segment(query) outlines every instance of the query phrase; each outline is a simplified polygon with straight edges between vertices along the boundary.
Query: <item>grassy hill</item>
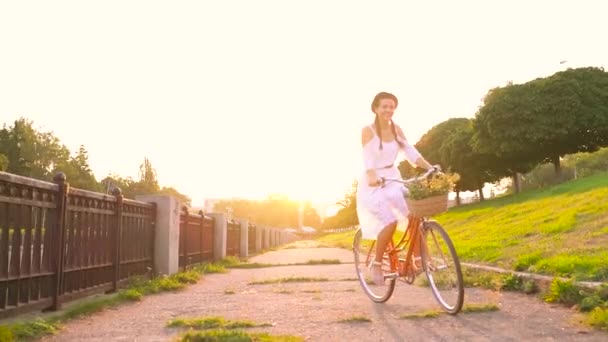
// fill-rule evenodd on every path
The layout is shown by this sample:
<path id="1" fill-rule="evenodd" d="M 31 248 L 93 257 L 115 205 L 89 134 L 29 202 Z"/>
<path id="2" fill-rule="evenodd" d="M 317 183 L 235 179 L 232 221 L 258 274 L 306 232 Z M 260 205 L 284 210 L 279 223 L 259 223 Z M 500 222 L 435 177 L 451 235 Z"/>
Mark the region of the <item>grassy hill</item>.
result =
<path id="1" fill-rule="evenodd" d="M 556 276 L 573 277 L 579 280 L 608 281 L 608 173 L 603 173 L 594 176 L 572 181 L 550 188 L 517 194 L 451 209 L 447 212 L 434 218 L 446 228 L 453 240 L 460 257 L 464 261 L 500 266 L 504 268 Z M 335 245 L 350 246 L 354 232 L 327 235 L 320 240 Z"/>

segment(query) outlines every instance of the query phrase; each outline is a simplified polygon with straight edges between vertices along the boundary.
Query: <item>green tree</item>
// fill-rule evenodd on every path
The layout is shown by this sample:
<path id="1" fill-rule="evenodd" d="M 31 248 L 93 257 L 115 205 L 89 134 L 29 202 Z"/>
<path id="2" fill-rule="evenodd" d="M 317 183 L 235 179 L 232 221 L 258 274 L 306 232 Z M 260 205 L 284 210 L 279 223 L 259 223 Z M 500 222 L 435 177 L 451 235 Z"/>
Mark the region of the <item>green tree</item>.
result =
<path id="1" fill-rule="evenodd" d="M 474 151 L 471 145 L 471 141 L 473 134 L 473 124 L 471 119 L 465 118 L 452 118 L 441 123 L 433 127 L 426 133 L 421 138 L 417 143 L 416 147 L 425 157 L 431 164 L 440 164 L 445 171 L 459 173 L 460 179 L 456 185 L 455 191 L 457 195 L 457 201 L 460 202 L 460 191 L 479 191 L 481 200 L 483 196 L 482 188 L 486 182 L 493 180 L 492 173 L 490 169 L 491 165 L 489 162 L 490 156 L 483 155 Z M 400 167 L 403 177 L 412 177 L 413 175 L 403 175 L 406 168 L 404 161 Z M 417 171 L 410 166 L 408 173 Z"/>
<path id="2" fill-rule="evenodd" d="M 357 204 L 356 198 L 357 188 L 358 182 L 354 181 L 351 186 L 349 190 L 344 196 L 344 198 L 336 203 L 338 205 L 341 207 L 334 216 L 326 218 L 322 225 L 322 229 L 340 228 L 358 225 Z"/>
<path id="3" fill-rule="evenodd" d="M 291 228 L 298 227 L 300 223 L 300 212 L 302 215 L 302 224 L 313 227 L 318 227 L 320 224 L 320 217 L 312 205 L 308 202 L 301 203 L 298 201 L 290 200 L 287 196 L 281 195 L 270 195 L 266 199 L 259 201 L 240 199 L 229 199 L 218 201 L 214 206 L 213 211 L 225 213 L 229 210 L 232 210 L 232 218 L 248 218 L 252 223 L 280 228 Z"/>
<path id="4" fill-rule="evenodd" d="M 0 153 L 0 171 L 6 171 L 8 167 L 8 159 L 6 156 L 6 155 Z"/>
<path id="5" fill-rule="evenodd" d="M 560 158 L 567 154 L 579 152 L 592 152 L 603 146 L 608 146 L 608 74 L 602 68 L 578 68 L 559 72 L 549 77 L 536 79 L 520 85 L 509 84 L 505 87 L 492 89 L 484 99 L 484 103 L 476 115 L 474 142 L 474 148 L 479 152 L 496 154 L 502 173 L 527 172 L 541 162 L 552 162 L 557 175 L 561 172 Z"/>
<path id="6" fill-rule="evenodd" d="M 0 133 L 0 153 L 4 154 L 8 160 L 7 172 L 29 177 L 46 180 L 52 180 L 53 176 L 52 172 L 55 168 L 56 164 L 69 160 L 69 150 L 54 136 L 52 132 L 38 132 L 33 126 L 32 122 L 23 118 L 20 118 L 14 122 L 13 126 L 7 127 L 5 123 Z"/>
<path id="7" fill-rule="evenodd" d="M 126 189 L 128 195 L 133 197 L 137 195 L 156 194 L 160 192 L 160 187 L 158 182 L 156 170 L 153 167 L 149 159 L 145 156 L 144 160 L 140 166 L 139 175 L 139 179 L 137 182 L 131 183 L 128 189 Z"/>
<path id="8" fill-rule="evenodd" d="M 159 192 L 159 194 L 169 195 L 173 196 L 177 198 L 181 201 L 182 205 L 189 207 L 191 206 L 191 198 L 181 193 L 176 189 L 172 187 L 163 187 Z"/>
<path id="9" fill-rule="evenodd" d="M 108 194 L 112 194 L 115 188 L 120 188 L 123 195 L 128 198 L 134 198 L 134 195 L 129 192 L 135 182 L 130 177 L 124 178 L 118 175 L 111 173 L 102 180 L 100 181 L 101 187 L 101 192 Z"/>
<path id="10" fill-rule="evenodd" d="M 303 206 L 302 214 L 303 218 L 303 226 L 307 226 L 315 228 L 319 228 L 321 225 L 321 219 L 319 214 L 315 208 L 314 208 L 310 202 L 305 202 Z"/>
<path id="11" fill-rule="evenodd" d="M 65 172 L 68 183 L 73 187 L 96 192 L 104 191 L 102 185 L 98 183 L 88 163 L 88 153 L 82 144 L 77 153 L 67 161 L 61 161 L 56 164 L 53 174 L 60 172 Z"/>

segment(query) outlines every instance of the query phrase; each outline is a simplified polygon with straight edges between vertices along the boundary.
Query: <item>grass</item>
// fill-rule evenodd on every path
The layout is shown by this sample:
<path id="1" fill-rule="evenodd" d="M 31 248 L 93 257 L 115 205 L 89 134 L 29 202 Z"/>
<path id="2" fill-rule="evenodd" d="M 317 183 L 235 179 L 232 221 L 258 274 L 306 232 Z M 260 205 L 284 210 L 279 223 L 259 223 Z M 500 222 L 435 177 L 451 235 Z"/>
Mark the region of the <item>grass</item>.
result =
<path id="1" fill-rule="evenodd" d="M 494 304 L 471 304 L 467 305 L 464 305 L 462 311 L 464 313 L 468 313 L 487 312 L 498 311 L 499 309 L 498 305 Z"/>
<path id="2" fill-rule="evenodd" d="M 352 244 L 356 231 L 352 230 L 338 233 L 332 233 L 323 235 L 316 239 L 318 241 L 327 246 L 342 248 L 347 249 L 352 249 Z"/>
<path id="3" fill-rule="evenodd" d="M 592 281 L 608 281 L 608 251 L 605 247 L 608 242 L 608 200 L 608 172 L 564 183 L 554 187 L 501 197 L 479 203 L 452 208 L 447 212 L 434 218 L 448 231 L 454 243 L 461 261 L 488 264 L 514 270 Z M 317 239 L 322 242 L 336 247 L 351 248 L 355 230 L 341 233 L 327 234 Z"/>
<path id="4" fill-rule="evenodd" d="M 604 248 L 608 240 L 608 201 L 604 201 L 608 194 L 608 172 L 598 175 L 569 182 L 553 187 L 499 198 L 482 203 L 454 208 L 436 218 L 448 231 L 456 247 L 461 260 L 466 261 L 492 264 L 514 270 L 594 281 L 608 281 L 608 251 Z"/>
<path id="5" fill-rule="evenodd" d="M 587 323 L 592 326 L 601 330 L 608 331 L 608 308 L 600 308 L 598 307 L 591 311 L 587 318 Z"/>
<path id="6" fill-rule="evenodd" d="M 369 318 L 364 316 L 353 316 L 348 318 L 347 318 L 337 321 L 340 323 L 366 323 L 371 322 L 373 321 Z"/>
<path id="7" fill-rule="evenodd" d="M 184 272 L 180 272 L 170 276 L 162 276 L 148 280 L 142 277 L 133 277 L 127 286 L 116 293 L 87 299 L 68 305 L 63 310 L 34 318 L 17 321 L 6 326 L 12 338 L 19 341 L 35 339 L 47 335 L 52 335 L 59 331 L 63 323 L 69 320 L 87 315 L 128 302 L 140 301 L 144 296 L 167 291 L 179 291 L 189 284 L 196 283 L 200 278 L 202 274 L 209 273 L 225 272 L 224 265 L 233 263 L 233 260 L 224 260 L 214 264 L 203 264 Z"/>
<path id="8" fill-rule="evenodd" d="M 275 336 L 264 333 L 250 333 L 243 330 L 249 328 L 268 327 L 273 325 L 270 323 L 258 323 L 247 320 L 227 320 L 222 317 L 215 316 L 194 318 L 177 318 L 172 320 L 167 323 L 167 327 L 180 328 L 187 328 L 191 330 L 179 337 L 179 341 L 304 341 L 300 338 L 295 336 Z"/>
<path id="9" fill-rule="evenodd" d="M 282 283 L 306 282 L 325 282 L 330 280 L 328 278 L 320 277 L 287 277 L 283 278 L 279 278 L 256 281 L 249 282 L 248 285 L 262 285 Z"/>
<path id="10" fill-rule="evenodd" d="M 400 319 L 413 319 L 430 318 L 434 318 L 439 316 L 442 312 L 437 310 L 429 310 L 431 311 L 426 311 L 418 313 L 406 314 L 399 316 Z"/>
<path id="11" fill-rule="evenodd" d="M 279 294 L 291 294 L 294 292 L 291 290 L 287 290 L 289 289 L 280 288 L 282 289 L 274 289 L 273 292 Z"/>
<path id="12" fill-rule="evenodd" d="M 320 260 L 312 259 L 314 260 L 310 260 L 305 263 L 307 265 L 326 265 L 337 264 L 341 264 L 341 261 L 338 259 L 318 259 Z"/>
<path id="13" fill-rule="evenodd" d="M 181 318 L 174 319 L 168 322 L 167 327 L 174 327 L 188 328 L 201 329 L 215 329 L 219 328 L 226 329 L 238 329 L 258 327 L 268 327 L 273 325 L 269 323 L 257 323 L 247 320 L 235 320 L 237 321 L 225 320 L 224 318 L 215 316 L 210 317 L 194 318 L 191 319 Z"/>
<path id="14" fill-rule="evenodd" d="M 516 275 L 495 273 L 465 267 L 463 270 L 463 278 L 465 287 L 481 287 L 494 290 L 498 290 L 522 292 L 528 294 L 532 294 L 540 292 L 540 289 L 534 281 L 522 278 Z M 428 286 L 428 281 L 423 277 L 423 286 Z"/>
<path id="15" fill-rule="evenodd" d="M 237 331 L 217 329 L 219 330 L 199 331 L 190 331 L 181 336 L 178 341 L 187 342 L 227 341 L 234 342 L 249 342 L 253 341 L 260 342 L 299 342 L 305 340 L 297 336 L 283 335 L 276 336 L 265 333 L 250 333 L 242 331 Z"/>
<path id="16" fill-rule="evenodd" d="M 467 304 L 469 305 L 464 305 L 461 312 L 464 313 L 472 313 L 487 312 L 498 311 L 499 309 L 498 305 L 494 304 Z M 443 312 L 445 311 L 438 310 L 423 311 L 425 312 L 406 314 L 402 315 L 398 318 L 403 319 L 416 319 L 435 318 L 447 313 Z"/>

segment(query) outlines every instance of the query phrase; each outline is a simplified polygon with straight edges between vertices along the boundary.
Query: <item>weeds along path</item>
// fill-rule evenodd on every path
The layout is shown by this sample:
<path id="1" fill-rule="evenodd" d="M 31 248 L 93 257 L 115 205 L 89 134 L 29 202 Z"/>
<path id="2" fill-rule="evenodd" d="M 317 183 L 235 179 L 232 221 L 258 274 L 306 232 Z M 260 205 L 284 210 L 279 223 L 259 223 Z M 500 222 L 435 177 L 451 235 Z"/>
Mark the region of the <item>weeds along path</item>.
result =
<path id="1" fill-rule="evenodd" d="M 290 335 L 313 341 L 398 341 L 409 340 L 432 341 L 518 341 L 523 340 L 546 341 L 606 341 L 608 334 L 580 325 L 574 312 L 558 305 L 547 304 L 534 297 L 516 293 L 503 293 L 477 288 L 466 288 L 465 308 L 472 308 L 482 312 L 462 313 L 455 317 L 441 314 L 433 315 L 439 308 L 428 288 L 398 284 L 394 295 L 386 304 L 373 304 L 359 287 L 352 263 L 346 264 L 294 265 L 245 269 L 230 269 L 227 273 L 207 275 L 197 283 L 179 292 L 162 294 L 145 297 L 140 303 L 128 304 L 67 323 L 58 335 L 45 337 L 45 341 L 175 341 L 185 329 L 167 327 L 168 321 L 179 318 L 199 318 L 220 317 L 226 320 L 245 321 L 267 325 L 245 329 L 250 332 L 266 332 L 272 335 Z M 304 244 L 291 248 L 273 251 L 251 258 L 249 262 L 286 264 L 325 259 L 352 262 L 351 254 L 343 249 L 315 248 L 315 244 Z"/>

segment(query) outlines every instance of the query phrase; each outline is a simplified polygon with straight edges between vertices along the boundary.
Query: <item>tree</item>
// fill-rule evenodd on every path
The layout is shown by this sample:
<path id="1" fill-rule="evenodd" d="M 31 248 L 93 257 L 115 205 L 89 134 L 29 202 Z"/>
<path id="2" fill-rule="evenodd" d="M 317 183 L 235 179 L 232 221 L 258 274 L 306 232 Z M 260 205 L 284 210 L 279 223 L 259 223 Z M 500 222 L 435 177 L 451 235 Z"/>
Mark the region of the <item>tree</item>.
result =
<path id="1" fill-rule="evenodd" d="M 357 181 L 354 181 L 351 186 L 351 187 L 342 200 L 335 203 L 341 207 L 335 215 L 331 217 L 326 218 L 323 223 L 322 228 L 326 229 L 347 227 L 359 224 L 358 220 L 357 209 L 356 195 L 357 191 Z"/>
<path id="2" fill-rule="evenodd" d="M 441 159 L 447 161 L 450 171 L 460 174 L 460 178 L 456 185 L 455 190 L 457 194 L 457 200 L 460 204 L 460 199 L 459 194 L 463 191 L 478 191 L 480 199 L 484 200 L 483 189 L 485 183 L 498 180 L 493 171 L 492 167 L 494 156 L 475 152 L 471 144 L 473 133 L 473 120 L 469 119 L 465 119 L 457 122 L 452 132 L 446 137 L 440 149 Z"/>
<path id="3" fill-rule="evenodd" d="M 0 171 L 6 171 L 8 167 L 8 159 L 6 156 L 6 155 L 0 153 Z"/>
<path id="4" fill-rule="evenodd" d="M 290 200 L 287 196 L 281 195 L 270 195 L 264 200 L 258 201 L 239 199 L 226 200 L 218 201 L 214 206 L 213 211 L 226 213 L 228 209 L 232 210 L 232 216 L 248 219 L 256 224 L 265 225 L 281 228 L 298 227 L 300 223 L 300 213 L 302 213 L 302 224 L 317 227 L 320 223 L 320 218 L 318 214 L 311 204 L 307 202 L 301 203 L 297 201 Z"/>
<path id="5" fill-rule="evenodd" d="M 48 180 L 52 180 L 53 176 L 52 171 L 57 163 L 66 162 L 69 158 L 69 150 L 50 132 L 39 132 L 33 128 L 33 123 L 23 118 L 14 121 L 14 126 L 8 127 L 5 124 L 0 132 L 0 153 L 4 154 L 8 160 L 6 171 L 12 173 L 27 177 Z"/>
<path id="6" fill-rule="evenodd" d="M 125 189 L 129 196 L 133 197 L 137 195 L 157 194 L 160 190 L 160 187 L 157 178 L 156 170 L 153 167 L 149 159 L 145 157 L 143 162 L 140 166 L 139 176 L 139 180 L 137 182 L 131 183 L 128 189 Z"/>
<path id="7" fill-rule="evenodd" d="M 492 174 L 490 170 L 489 158 L 482 154 L 475 152 L 471 145 L 471 139 L 473 135 L 473 127 L 472 120 L 467 118 L 452 118 L 441 123 L 433 127 L 426 133 L 421 138 L 416 144 L 416 148 L 420 151 L 431 164 L 440 164 L 445 171 L 458 173 L 460 177 L 455 189 L 457 196 L 457 201 L 460 201 L 460 191 L 473 191 L 478 190 L 480 193 L 480 198 L 483 198 L 482 188 L 486 182 L 492 180 Z M 410 177 L 414 175 L 402 175 L 405 177 Z M 405 168 L 402 164 L 399 169 Z"/>
<path id="8" fill-rule="evenodd" d="M 302 215 L 302 222 L 303 226 L 306 226 L 315 228 L 319 228 L 321 225 L 321 220 L 320 216 L 317 211 L 312 205 L 310 202 L 306 202 L 303 204 Z"/>
<path id="9" fill-rule="evenodd" d="M 134 195 L 130 194 L 130 190 L 135 182 L 129 177 L 128 178 L 124 178 L 118 175 L 111 173 L 102 180 L 100 181 L 101 187 L 101 191 L 107 194 L 112 194 L 115 188 L 120 188 L 123 195 L 128 198 L 134 198 Z"/>
<path id="10" fill-rule="evenodd" d="M 163 187 L 159 192 L 160 194 L 169 195 L 173 196 L 177 198 L 181 201 L 182 205 L 189 207 L 191 206 L 191 198 L 181 193 L 177 190 L 172 187 Z"/>
<path id="11" fill-rule="evenodd" d="M 104 191 L 102 185 L 98 183 L 88 163 L 88 153 L 85 148 L 81 145 L 77 154 L 68 160 L 70 161 L 59 161 L 55 166 L 54 174 L 58 172 L 62 172 L 66 174 L 67 181 L 69 182 L 70 186 L 91 191 L 98 192 Z"/>
<path id="12" fill-rule="evenodd" d="M 556 174 L 560 174 L 560 157 L 575 152 L 592 152 L 603 146 L 608 146 L 608 73 L 599 68 L 580 68 L 559 72 L 547 78 L 541 78 L 519 85 L 509 84 L 505 87 L 492 89 L 484 99 L 484 103 L 476 115 L 474 139 L 474 148 L 479 152 L 497 155 L 498 168 L 502 173 L 527 172 L 543 161 L 553 162 Z"/>

